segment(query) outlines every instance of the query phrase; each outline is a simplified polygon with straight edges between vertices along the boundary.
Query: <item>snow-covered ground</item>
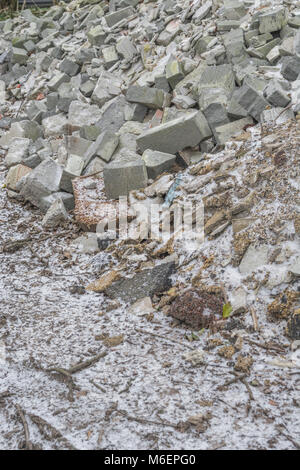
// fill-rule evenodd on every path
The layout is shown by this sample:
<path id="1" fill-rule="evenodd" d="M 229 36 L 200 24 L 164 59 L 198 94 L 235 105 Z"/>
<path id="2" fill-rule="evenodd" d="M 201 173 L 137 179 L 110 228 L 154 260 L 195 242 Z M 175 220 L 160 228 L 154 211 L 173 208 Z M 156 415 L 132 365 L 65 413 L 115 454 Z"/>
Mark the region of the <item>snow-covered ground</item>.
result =
<path id="1" fill-rule="evenodd" d="M 62 234 L 43 232 L 40 226 L 41 217 L 38 211 L 8 199 L 3 188 L 0 194 L 0 237 L 2 248 L 6 242 L 18 239 L 34 238 L 17 251 L 0 253 L 0 329 L 1 346 L 0 391 L 0 449 L 16 449 L 24 446 L 45 449 L 199 449 L 293 449 L 299 445 L 299 369 L 270 365 L 273 360 L 293 358 L 287 339 L 280 333 L 276 325 L 268 330 L 262 322 L 260 332 L 254 333 L 249 326 L 241 330 L 236 328 L 224 335 L 214 334 L 210 338 L 220 338 L 222 345 L 230 345 L 239 332 L 243 338 L 243 353 L 250 354 L 254 361 L 250 374 L 225 387 L 226 382 L 235 379 L 233 361 L 219 356 L 216 349 L 209 349 L 209 332 L 205 330 L 198 341 L 189 342 L 186 336 L 191 333 L 182 326 L 175 326 L 171 318 L 157 312 L 152 316 L 134 316 L 121 306 L 111 311 L 102 294 L 82 293 L 75 286 L 86 286 L 94 277 L 86 255 L 70 256 L 69 247 L 72 231 L 61 229 Z M 193 366 L 184 356 L 193 349 L 206 349 L 203 365 Z M 70 377 L 63 371 L 49 371 L 49 369 L 67 369 L 76 364 L 92 359 L 102 352 L 107 354 L 88 366 L 84 365 Z M 115 347 L 105 346 L 103 339 L 123 335 L 123 341 Z M 276 338 L 274 349 L 265 349 L 266 341 Z M 24 419 L 28 427 L 28 434 L 25 440 L 24 425 Z M 5 173 L 2 167 L 0 181 L 2 187 Z"/>

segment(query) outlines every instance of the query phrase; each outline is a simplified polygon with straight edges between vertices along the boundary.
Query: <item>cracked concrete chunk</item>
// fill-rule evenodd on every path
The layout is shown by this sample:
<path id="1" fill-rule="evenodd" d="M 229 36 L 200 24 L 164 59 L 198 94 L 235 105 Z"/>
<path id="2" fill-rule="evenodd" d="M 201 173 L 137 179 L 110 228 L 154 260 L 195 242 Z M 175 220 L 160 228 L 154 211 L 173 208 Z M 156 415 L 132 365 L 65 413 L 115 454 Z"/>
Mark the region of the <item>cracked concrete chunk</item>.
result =
<path id="1" fill-rule="evenodd" d="M 62 199 L 61 198 L 57 198 L 57 199 L 50 207 L 46 213 L 41 223 L 43 227 L 48 228 L 53 228 L 57 227 L 60 223 L 66 222 L 68 219 L 68 214 L 66 210 Z"/>

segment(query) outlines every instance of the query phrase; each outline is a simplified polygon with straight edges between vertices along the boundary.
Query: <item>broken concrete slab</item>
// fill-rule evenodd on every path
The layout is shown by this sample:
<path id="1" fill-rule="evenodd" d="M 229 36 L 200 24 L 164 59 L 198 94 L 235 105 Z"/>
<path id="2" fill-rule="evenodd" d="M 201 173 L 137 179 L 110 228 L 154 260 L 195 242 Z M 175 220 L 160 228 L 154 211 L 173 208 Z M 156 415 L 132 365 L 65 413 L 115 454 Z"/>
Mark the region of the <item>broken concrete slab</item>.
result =
<path id="1" fill-rule="evenodd" d="M 87 36 L 90 43 L 91 44 L 94 46 L 100 47 L 101 46 L 104 44 L 106 38 L 106 34 L 103 29 L 100 25 L 98 25 L 93 27 L 87 32 Z"/>
<path id="2" fill-rule="evenodd" d="M 115 299 L 119 298 L 125 302 L 132 304 L 138 300 L 148 296 L 152 298 L 154 294 L 157 294 L 165 291 L 171 287 L 171 275 L 175 272 L 176 264 L 176 257 L 173 255 L 166 258 L 159 264 L 149 269 L 145 269 L 137 273 L 131 278 L 123 278 L 116 281 L 109 285 L 105 291 L 108 296 Z"/>
<path id="3" fill-rule="evenodd" d="M 45 137 L 58 136 L 65 134 L 67 130 L 68 120 L 66 116 L 62 113 L 60 113 L 43 119 L 42 123 L 44 130 Z"/>
<path id="4" fill-rule="evenodd" d="M 174 61 L 169 62 L 166 67 L 166 78 L 171 88 L 174 89 L 178 83 L 180 83 L 184 78 L 184 73 L 182 65 L 176 60 L 172 60 Z"/>
<path id="5" fill-rule="evenodd" d="M 121 93 L 121 89 L 122 79 L 120 79 L 114 75 L 108 72 L 102 72 L 99 78 L 91 97 L 92 102 L 96 103 L 101 107 L 113 98 Z"/>
<path id="6" fill-rule="evenodd" d="M 112 27 L 118 23 L 122 20 L 127 18 L 133 14 L 134 13 L 134 9 L 130 6 L 127 7 L 119 10 L 117 10 L 108 14 L 104 17 L 106 21 L 108 27 Z"/>

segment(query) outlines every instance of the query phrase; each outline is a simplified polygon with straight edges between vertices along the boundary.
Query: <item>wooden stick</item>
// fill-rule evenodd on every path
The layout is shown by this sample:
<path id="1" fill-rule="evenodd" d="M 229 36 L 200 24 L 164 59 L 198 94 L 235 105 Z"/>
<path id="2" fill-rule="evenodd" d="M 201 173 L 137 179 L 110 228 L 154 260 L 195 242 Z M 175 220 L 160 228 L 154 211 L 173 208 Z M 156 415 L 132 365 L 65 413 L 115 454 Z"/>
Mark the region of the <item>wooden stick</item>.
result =
<path id="1" fill-rule="evenodd" d="M 25 415 L 23 411 L 19 405 L 17 404 L 16 403 L 16 408 L 21 419 L 24 430 L 25 438 L 25 447 L 27 450 L 31 450 L 33 449 L 32 444 L 30 441 L 30 437 L 28 425 L 26 421 Z"/>

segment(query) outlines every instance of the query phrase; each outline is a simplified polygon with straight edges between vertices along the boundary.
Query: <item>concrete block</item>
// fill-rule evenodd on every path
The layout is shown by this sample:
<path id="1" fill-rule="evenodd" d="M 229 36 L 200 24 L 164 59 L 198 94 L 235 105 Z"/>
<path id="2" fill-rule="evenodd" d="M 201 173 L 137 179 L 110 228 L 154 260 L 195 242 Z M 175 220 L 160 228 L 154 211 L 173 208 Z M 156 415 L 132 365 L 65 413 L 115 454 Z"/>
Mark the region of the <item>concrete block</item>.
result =
<path id="1" fill-rule="evenodd" d="M 249 117 L 248 118 L 244 118 L 218 127 L 215 129 L 215 136 L 217 144 L 223 145 L 233 137 L 238 134 L 242 132 L 243 132 L 244 127 L 249 124 L 253 124 L 253 119 Z"/>
<path id="2" fill-rule="evenodd" d="M 149 180 L 150 179 L 154 179 L 165 171 L 169 171 L 175 163 L 176 157 L 175 155 L 165 153 L 151 150 L 148 149 L 143 153 L 142 158 L 144 160 L 146 167 Z"/>
<path id="3" fill-rule="evenodd" d="M 148 111 L 147 107 L 141 104 L 135 103 L 130 103 L 132 104 L 127 104 L 125 108 L 124 109 L 124 117 L 126 121 L 130 121 L 143 122 L 146 115 Z"/>
<path id="4" fill-rule="evenodd" d="M 17 191 L 17 184 L 21 179 L 32 171 L 31 168 L 21 164 L 17 164 L 9 169 L 8 173 L 5 180 L 6 187 L 11 190 L 16 191 Z"/>
<path id="5" fill-rule="evenodd" d="M 279 9 L 271 10 L 261 14 L 258 19 L 259 21 L 259 30 L 261 34 L 263 33 L 280 31 L 283 27 L 283 26 L 287 24 L 287 12 L 285 8 L 277 8 Z"/>
<path id="6" fill-rule="evenodd" d="M 108 199 L 116 199 L 120 196 L 128 195 L 131 190 L 135 190 L 143 188 L 147 185 L 148 178 L 147 177 L 147 173 L 144 161 L 141 158 L 136 160 L 128 161 L 115 161 L 111 163 L 104 168 L 103 173 L 106 194 Z"/>
<path id="7" fill-rule="evenodd" d="M 69 82 L 70 81 L 70 77 L 66 74 L 62 72 L 59 71 L 54 74 L 54 75 L 48 83 L 48 87 L 50 91 L 57 91 L 61 84 L 65 82 Z"/>
<path id="8" fill-rule="evenodd" d="M 8 168 L 14 165 L 21 163 L 25 160 L 28 155 L 28 151 L 30 144 L 30 139 L 24 138 L 14 138 L 12 142 L 10 143 L 9 148 L 9 149 L 4 160 L 4 163 Z"/>
<path id="9" fill-rule="evenodd" d="M 235 98 L 240 105 L 253 117 L 258 121 L 259 121 L 261 113 L 264 111 L 269 104 L 268 103 L 263 96 L 261 92 L 247 84 L 248 83 L 244 83 L 244 85 L 236 91 Z"/>
<path id="10" fill-rule="evenodd" d="M 114 97 L 120 94 L 121 92 L 122 79 L 120 79 L 113 74 L 107 72 L 103 72 L 100 76 L 97 83 L 92 95 L 91 100 L 95 103 L 102 107 L 105 103 L 109 101 Z"/>
<path id="11" fill-rule="evenodd" d="M 59 70 L 64 73 L 70 76 L 74 76 L 78 73 L 80 68 L 78 64 L 77 63 L 72 61 L 67 58 L 66 58 L 60 63 L 59 68 Z"/>
<path id="12" fill-rule="evenodd" d="M 85 168 L 90 162 L 94 156 L 98 156 L 102 158 L 105 162 L 109 162 L 113 154 L 117 147 L 119 142 L 119 138 L 116 134 L 109 131 L 105 131 L 101 133 L 93 143 L 92 142 L 84 155 Z"/>
<path id="13" fill-rule="evenodd" d="M 133 85 L 128 88 L 126 95 L 126 101 L 133 103 L 137 103 L 148 107 L 149 108 L 156 109 L 163 108 L 165 98 L 165 94 L 163 90 L 148 87 L 144 86 Z"/>
<path id="14" fill-rule="evenodd" d="M 60 224 L 64 222 L 68 221 L 69 217 L 65 207 L 63 201 L 59 196 L 56 201 L 52 204 L 46 213 L 41 223 L 43 227 L 48 228 L 54 228 L 58 226 Z"/>
<path id="15" fill-rule="evenodd" d="M 67 163 L 62 173 L 60 184 L 60 189 L 67 192 L 71 193 L 73 192 L 72 181 L 76 177 L 80 176 L 83 170 L 85 162 L 83 158 L 77 155 L 71 154 L 68 158 Z"/>
<path id="16" fill-rule="evenodd" d="M 19 48 L 13 47 L 12 50 L 12 55 L 11 60 L 13 64 L 15 64 L 26 65 L 28 60 L 28 55 L 26 51 L 26 50 Z"/>
<path id="17" fill-rule="evenodd" d="M 185 76 L 184 73 L 182 65 L 176 60 L 172 60 L 174 61 L 169 62 L 166 67 L 166 77 L 169 84 L 172 89 L 174 89 L 179 82 L 183 80 Z"/>
<path id="18" fill-rule="evenodd" d="M 39 206 L 42 211 L 42 212 L 46 213 L 47 211 L 57 199 L 61 199 L 63 201 L 65 208 L 69 211 L 75 210 L 74 209 L 75 204 L 74 202 L 74 198 L 73 194 L 68 193 L 60 191 L 53 193 L 48 196 L 43 197 L 40 201 L 40 202 Z"/>
<path id="19" fill-rule="evenodd" d="M 284 57 L 282 61 L 282 65 L 281 72 L 282 76 L 287 80 L 292 81 L 298 80 L 297 79 L 300 73 L 300 57 L 295 56 L 293 57 Z"/>
<path id="20" fill-rule="evenodd" d="M 117 62 L 118 62 L 119 58 L 118 54 L 116 50 L 115 46 L 110 46 L 102 49 L 102 52 L 105 65 L 105 68 L 109 69 L 110 68 Z"/>
<path id="21" fill-rule="evenodd" d="M 64 135 L 67 129 L 68 121 L 65 115 L 63 114 L 57 114 L 43 119 L 42 124 L 44 131 L 45 137 L 56 136 Z"/>
<path id="22" fill-rule="evenodd" d="M 223 103 L 219 102 L 214 102 L 210 104 L 204 109 L 203 108 L 203 113 L 206 118 L 209 125 L 213 132 L 216 127 L 222 126 L 230 122 L 227 112 L 227 110 Z"/>
<path id="23" fill-rule="evenodd" d="M 122 58 L 130 62 L 137 53 L 137 49 L 132 42 L 128 37 L 121 37 L 118 41 L 116 45 L 116 49 Z"/>
<path id="24" fill-rule="evenodd" d="M 98 25 L 93 27 L 87 32 L 87 36 L 89 41 L 91 45 L 99 47 L 103 45 L 105 41 L 106 37 L 106 33 L 105 33 L 100 25 Z"/>
<path id="25" fill-rule="evenodd" d="M 235 79 L 233 71 L 232 66 L 228 64 L 222 64 L 224 65 L 213 66 L 209 66 L 205 67 L 199 78 L 198 82 L 194 90 L 195 94 L 199 97 L 202 93 L 207 94 L 207 89 L 211 89 L 215 88 L 219 89 L 224 90 L 227 95 L 231 94 L 234 88 L 235 84 Z"/>
<path id="26" fill-rule="evenodd" d="M 137 143 L 141 151 L 143 152 L 148 149 L 150 149 L 173 154 L 187 147 L 192 147 L 197 145 L 202 141 L 210 137 L 212 133 L 205 117 L 201 111 L 195 111 L 149 130 L 142 134 L 137 139 Z"/>
<path id="27" fill-rule="evenodd" d="M 105 14 L 105 19 L 108 26 L 108 27 L 112 27 L 113 26 L 122 20 L 129 17 L 130 16 L 134 13 L 134 9 L 130 6 L 127 7 L 116 11 L 115 11 L 106 15 Z"/>
<path id="28" fill-rule="evenodd" d="M 24 185 L 21 185 L 20 193 L 25 199 L 30 201 L 34 205 L 41 208 L 44 207 L 42 202 L 42 198 L 49 196 L 50 194 L 58 191 L 63 170 L 61 166 L 59 165 L 53 160 L 50 158 L 44 161 L 33 170 L 26 176 Z"/>
<path id="29" fill-rule="evenodd" d="M 276 107 L 280 107 L 284 108 L 290 103 L 291 99 L 288 95 L 286 91 L 285 91 L 277 80 L 272 80 L 267 86 L 264 91 L 264 95 L 267 100 L 274 106 Z"/>
<path id="30" fill-rule="evenodd" d="M 82 126 L 87 125 L 92 125 L 98 122 L 102 115 L 100 110 L 97 105 L 91 105 L 87 103 L 84 103 L 80 101 L 72 101 L 69 108 L 68 118 L 68 122 L 74 132 L 74 130 L 79 130 Z"/>

